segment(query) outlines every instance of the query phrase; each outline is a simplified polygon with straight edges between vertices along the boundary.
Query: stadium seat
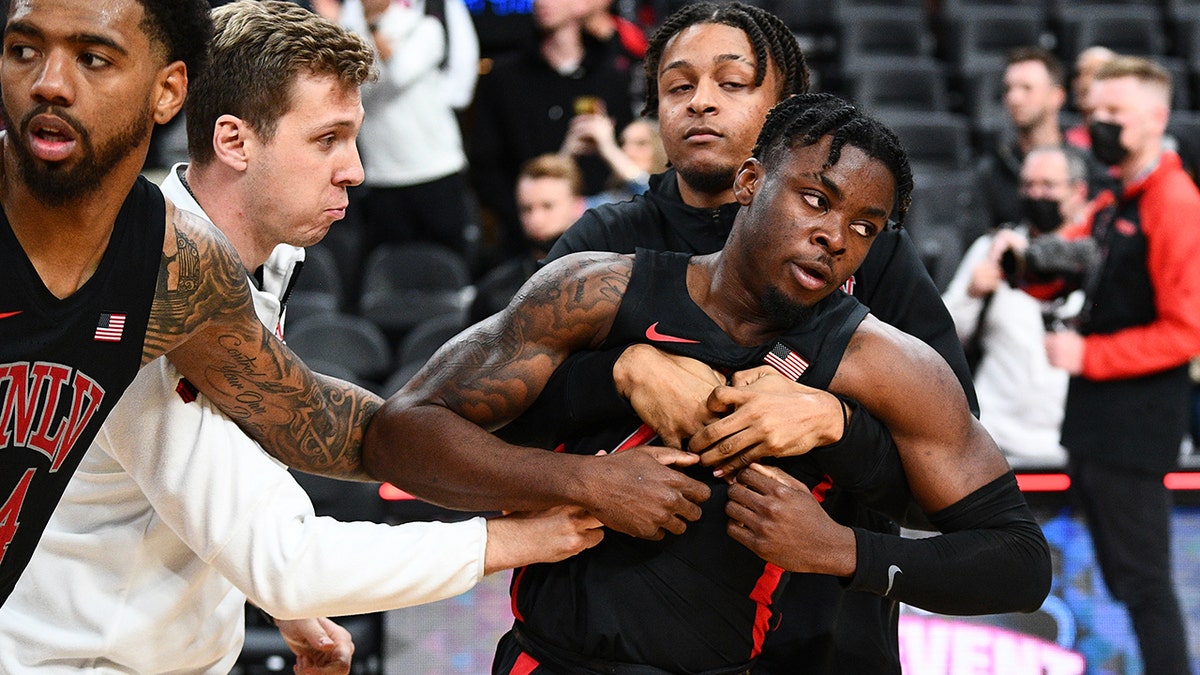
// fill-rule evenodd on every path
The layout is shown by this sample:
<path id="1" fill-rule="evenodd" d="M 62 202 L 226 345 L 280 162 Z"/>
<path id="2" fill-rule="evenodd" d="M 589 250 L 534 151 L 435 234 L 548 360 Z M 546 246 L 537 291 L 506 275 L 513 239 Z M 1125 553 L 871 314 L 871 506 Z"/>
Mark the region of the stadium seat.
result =
<path id="1" fill-rule="evenodd" d="M 465 315 L 473 296 L 469 267 L 464 257 L 449 248 L 428 243 L 382 245 L 368 256 L 363 274 L 363 288 L 359 312 L 380 326 L 396 341 L 409 329 L 424 319 L 441 314 Z"/>
<path id="2" fill-rule="evenodd" d="M 850 67 L 860 59 L 878 57 L 933 57 L 934 40 L 922 9 L 916 7 L 871 5 L 844 8 L 839 14 L 841 63 L 844 68 Z"/>
<path id="3" fill-rule="evenodd" d="M 971 159 L 970 124 L 965 115 L 945 112 L 917 112 L 884 110 L 876 116 L 896 133 L 907 153 L 915 174 L 930 174 L 942 171 L 964 171 L 969 168 Z"/>
<path id="4" fill-rule="evenodd" d="M 1153 57 L 1165 56 L 1167 48 L 1167 41 L 1160 11 L 1156 5 L 1139 4 L 1123 5 L 1096 5 L 1088 3 L 1072 4 L 1061 7 L 1059 15 L 1059 54 L 1065 62 L 1071 63 L 1079 52 L 1090 46 L 1105 46 L 1120 54 Z"/>
<path id="5" fill-rule="evenodd" d="M 1004 70 L 1008 52 L 1015 47 L 1039 45 L 1048 46 L 1050 36 L 1043 12 L 1038 8 L 1021 5 L 965 5 L 952 15 L 945 15 L 939 31 L 940 39 L 939 44 L 946 59 L 959 73 Z"/>
<path id="6" fill-rule="evenodd" d="M 405 335 L 400 344 L 395 363 L 401 365 L 412 363 L 424 363 L 448 340 L 466 327 L 462 316 L 454 314 L 445 314 L 427 319 L 417 324 Z"/>
<path id="7" fill-rule="evenodd" d="M 376 380 L 390 371 L 391 355 L 387 340 L 381 329 L 369 320 L 359 316 L 340 313 L 312 316 L 286 331 L 286 343 L 295 353 L 307 362 L 323 362 L 339 366 L 354 375 L 355 379 Z"/>
<path id="8" fill-rule="evenodd" d="M 877 57 L 870 59 L 861 59 L 848 66 L 843 74 L 849 98 L 863 108 L 873 113 L 885 110 L 949 111 L 949 97 L 944 66 L 932 58 L 921 58 Z"/>

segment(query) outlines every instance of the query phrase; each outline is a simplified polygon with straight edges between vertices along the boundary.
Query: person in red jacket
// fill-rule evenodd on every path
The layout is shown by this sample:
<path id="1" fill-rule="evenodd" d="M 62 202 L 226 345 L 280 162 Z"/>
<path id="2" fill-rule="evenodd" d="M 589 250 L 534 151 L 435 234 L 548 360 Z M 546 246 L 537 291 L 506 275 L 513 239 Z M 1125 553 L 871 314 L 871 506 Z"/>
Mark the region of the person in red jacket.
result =
<path id="1" fill-rule="evenodd" d="M 1188 361 L 1200 352 L 1200 206 L 1200 192 L 1182 168 L 1179 156 L 1162 148 L 1170 107 L 1170 74 L 1149 60 L 1117 56 L 1100 67 L 1087 94 L 1093 154 L 1103 163 L 1116 167 L 1121 182 L 1119 192 L 1102 192 L 1091 205 L 1091 216 L 1078 226 L 1064 231 L 1064 237 L 1091 236 L 1101 248 L 1099 268 L 1088 275 L 1087 299 L 1076 329 L 1048 334 L 1046 344 L 1049 361 L 1071 373 L 1061 441 L 1069 454 L 1073 487 L 1083 504 L 1106 586 L 1128 608 L 1147 673 L 1190 673 L 1185 626 L 1172 580 L 1169 518 L 1171 499 L 1162 477 L 1175 466 L 1189 416 Z"/>

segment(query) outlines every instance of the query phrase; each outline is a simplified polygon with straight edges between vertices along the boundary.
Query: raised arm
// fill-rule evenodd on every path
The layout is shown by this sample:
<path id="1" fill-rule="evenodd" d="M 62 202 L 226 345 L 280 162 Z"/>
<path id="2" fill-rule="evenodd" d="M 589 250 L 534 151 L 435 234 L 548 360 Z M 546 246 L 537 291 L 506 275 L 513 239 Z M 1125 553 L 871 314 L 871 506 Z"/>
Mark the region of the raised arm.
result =
<path id="1" fill-rule="evenodd" d="M 487 431 L 513 420 L 535 400 L 553 370 L 573 351 L 598 345 L 607 333 L 628 282 L 632 261 L 628 256 L 582 252 L 547 266 L 527 282 L 506 310 L 470 328 L 444 345 L 406 387 L 386 403 L 369 427 L 364 462 L 373 476 L 400 486 L 421 498 L 451 507 L 468 509 L 539 510 L 562 504 L 581 505 L 609 527 L 638 536 L 661 537 L 665 531 L 680 532 L 701 513 L 696 503 L 708 497 L 708 488 L 659 462 L 695 462 L 695 456 L 669 449 L 594 457 L 573 456 L 505 443 Z"/>
<path id="2" fill-rule="evenodd" d="M 361 444 L 368 420 L 381 403 L 381 398 L 358 386 L 314 373 L 263 325 L 254 313 L 246 275 L 231 245 L 215 227 L 168 204 L 163 263 L 145 341 L 144 363 L 165 353 L 184 376 L 274 456 L 295 469 L 346 479 L 368 480 L 361 466 Z"/>

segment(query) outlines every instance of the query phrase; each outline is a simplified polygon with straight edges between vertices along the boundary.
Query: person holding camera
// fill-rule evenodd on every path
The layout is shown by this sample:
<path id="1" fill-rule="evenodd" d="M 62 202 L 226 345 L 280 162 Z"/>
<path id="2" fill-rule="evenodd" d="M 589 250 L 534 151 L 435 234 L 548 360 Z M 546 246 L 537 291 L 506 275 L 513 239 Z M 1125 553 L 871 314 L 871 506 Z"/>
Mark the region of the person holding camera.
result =
<path id="1" fill-rule="evenodd" d="M 1172 580 L 1170 530 L 1171 495 L 1163 483 L 1164 474 L 1175 467 L 1189 417 L 1189 360 L 1200 352 L 1200 199 L 1200 192 L 1182 167 L 1179 156 L 1163 147 L 1171 97 L 1170 73 L 1148 59 L 1125 56 L 1112 58 L 1099 68 L 1087 95 L 1092 114 L 1089 124 L 1093 155 L 1120 174 L 1120 191 L 1102 193 L 1093 201 L 1086 221 L 1064 229 L 1063 238 L 1089 237 L 1099 246 L 1098 270 L 1085 278 L 1086 299 L 1076 329 L 1048 333 L 1045 342 L 1049 362 L 1071 373 L 1063 422 L 1062 443 L 1069 455 L 1072 487 L 1083 505 L 1106 586 L 1129 611 L 1147 673 L 1189 673 L 1190 669 L 1185 626 Z"/>
<path id="2" fill-rule="evenodd" d="M 1043 302 L 1008 284 L 1002 265 L 1005 252 L 1083 219 L 1088 201 L 1088 172 L 1085 160 L 1071 148 L 1056 145 L 1034 147 L 1026 156 L 1020 169 L 1020 205 L 1023 216 L 1020 222 L 982 236 L 973 243 L 943 295 L 971 365 L 983 423 L 1014 467 L 1064 465 L 1067 456 L 1058 441 L 1069 375 L 1048 362 L 1043 344 L 1045 322 L 1079 307 L 1078 293 L 1072 303 Z"/>

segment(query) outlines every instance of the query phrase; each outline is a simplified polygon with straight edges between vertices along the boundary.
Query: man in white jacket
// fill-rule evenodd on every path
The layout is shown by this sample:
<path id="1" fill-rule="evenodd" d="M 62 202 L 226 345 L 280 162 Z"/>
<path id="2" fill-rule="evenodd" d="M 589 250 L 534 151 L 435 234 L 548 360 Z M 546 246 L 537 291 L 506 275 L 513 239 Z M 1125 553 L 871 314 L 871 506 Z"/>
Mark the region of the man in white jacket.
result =
<path id="1" fill-rule="evenodd" d="M 363 99 L 366 115 L 361 132 L 366 191 L 362 201 L 364 226 L 363 257 L 378 245 L 390 242 L 433 241 L 459 252 L 467 252 L 466 226 L 476 220 L 468 202 L 467 160 L 457 114 L 473 101 L 479 66 L 479 42 L 468 10 L 463 0 L 392 2 L 388 0 L 347 0 L 343 3 L 318 3 L 320 11 L 363 37 L 376 52 L 379 79 L 364 86 Z"/>
<path id="2" fill-rule="evenodd" d="M 980 354 L 974 372 L 974 382 L 980 405 L 980 419 L 1014 467 L 1063 466 L 1067 457 L 1059 442 L 1068 378 L 1067 372 L 1049 365 L 1044 345 L 1044 314 L 1066 318 L 1078 313 L 1083 298 L 1077 293 L 1060 304 L 1045 303 L 1006 283 L 1000 260 L 1013 237 L 1023 238 L 1050 235 L 1083 216 L 1088 202 L 1088 170 L 1084 159 L 1069 147 L 1045 146 L 1032 149 L 1025 158 L 1019 175 L 1023 220 L 999 231 L 981 236 L 971 245 L 943 296 L 965 347 Z"/>
<path id="3" fill-rule="evenodd" d="M 270 457 L 180 375 L 164 358 L 143 367 L 87 452 L 16 589 L 0 611 L 0 672 L 91 673 L 227 673 L 237 658 L 244 635 L 243 610 L 246 597 L 280 621 L 302 673 L 347 673 L 353 647 L 346 632 L 320 616 L 376 612 L 450 597 L 469 589 L 487 573 L 536 561 L 560 559 L 597 542 L 601 535 L 595 519 L 566 511 L 454 523 L 412 523 L 399 526 L 340 522 L 314 515 L 311 501 L 282 464 Z M 214 222 L 230 240 L 251 276 L 255 305 L 262 322 L 282 334 L 285 295 L 305 245 L 318 242 L 346 207 L 346 188 L 363 180 L 354 140 L 363 117 L 358 88 L 371 72 L 371 50 L 357 37 L 291 3 L 241 1 L 216 10 L 211 70 L 192 84 L 188 107 L 190 165 L 176 165 L 162 187 L 176 206 Z"/>

